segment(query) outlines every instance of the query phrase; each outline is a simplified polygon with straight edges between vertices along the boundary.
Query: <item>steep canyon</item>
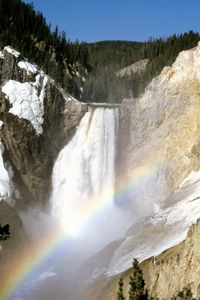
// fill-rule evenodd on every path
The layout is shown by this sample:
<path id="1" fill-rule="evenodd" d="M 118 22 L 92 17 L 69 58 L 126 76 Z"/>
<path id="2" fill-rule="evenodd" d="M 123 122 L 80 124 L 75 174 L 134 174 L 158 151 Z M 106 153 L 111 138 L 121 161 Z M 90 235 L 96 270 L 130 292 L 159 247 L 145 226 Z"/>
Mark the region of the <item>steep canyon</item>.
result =
<path id="1" fill-rule="evenodd" d="M 31 64 L 12 48 L 6 46 L 0 54 L 0 117 L 1 123 L 0 136 L 3 147 L 1 151 L 2 162 L 0 182 L 1 197 L 16 214 L 20 214 L 22 221 L 18 221 L 18 226 L 23 233 L 22 240 L 27 238 L 25 231 L 34 239 L 27 227 L 32 224 L 29 217 L 31 209 L 36 212 L 38 224 L 44 225 L 40 219 L 46 218 L 47 227 L 52 227 L 52 218 L 56 224 L 61 223 L 61 231 L 68 241 L 62 249 L 67 252 L 69 240 L 76 240 L 76 250 L 83 248 L 83 253 L 88 251 L 82 266 L 76 266 L 80 275 L 82 297 L 89 299 L 115 299 L 117 277 L 122 273 L 126 279 L 134 256 L 141 261 L 147 286 L 152 295 L 168 299 L 187 283 L 191 284 L 194 295 L 198 295 L 198 280 L 197 271 L 192 267 L 199 259 L 197 252 L 199 223 L 193 226 L 187 238 L 190 226 L 196 222 L 200 216 L 200 190 L 199 186 L 200 152 L 200 44 L 193 49 L 181 52 L 172 66 L 164 68 L 161 74 L 148 85 L 143 95 L 135 99 L 124 99 L 121 105 L 93 104 L 82 103 L 70 96 L 36 66 Z M 52 268 L 49 277 L 59 278 L 59 274 Z M 177 265 L 176 275 L 173 276 L 172 264 Z M 8 246 L 7 242 L 2 245 L 0 255 Z M 167 294 L 164 286 L 170 281 Z M 190 266 L 186 262 L 191 252 Z M 6 184 L 10 192 L 4 193 Z M 83 282 L 88 288 L 82 290 Z M 59 298 L 64 300 L 65 294 Z M 59 262 L 61 265 L 64 255 Z"/>

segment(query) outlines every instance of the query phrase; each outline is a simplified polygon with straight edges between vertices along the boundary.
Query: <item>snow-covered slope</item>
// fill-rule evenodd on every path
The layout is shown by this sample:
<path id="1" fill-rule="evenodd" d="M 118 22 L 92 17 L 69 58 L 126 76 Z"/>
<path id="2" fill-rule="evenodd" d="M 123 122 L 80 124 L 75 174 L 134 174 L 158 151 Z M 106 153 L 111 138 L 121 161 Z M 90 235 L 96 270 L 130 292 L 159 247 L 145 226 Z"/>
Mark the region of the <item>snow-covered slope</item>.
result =
<path id="1" fill-rule="evenodd" d="M 192 171 L 177 190 L 170 198 L 166 200 L 165 206 L 158 212 L 149 217 L 142 219 L 131 227 L 127 233 L 126 237 L 122 244 L 115 252 L 108 270 L 107 275 L 115 275 L 128 269 L 132 263 L 133 257 L 135 257 L 142 261 L 150 257 L 158 255 L 164 251 L 176 245 L 186 238 L 190 226 L 195 223 L 200 216 L 200 171 L 196 172 Z"/>
<path id="2" fill-rule="evenodd" d="M 48 79 L 42 72 L 36 76 L 36 82 L 29 82 L 21 83 L 14 80 L 8 80 L 2 88 L 2 90 L 6 95 L 9 101 L 12 106 L 8 111 L 13 114 L 18 116 L 19 118 L 23 118 L 29 120 L 32 124 L 36 131 L 38 135 L 43 133 L 43 129 L 42 129 L 44 110 L 44 96 L 45 92 L 44 90 Z M 40 93 L 36 90 L 40 87 L 41 89 Z"/>
<path id="3" fill-rule="evenodd" d="M 15 80 L 8 80 L 2 87 L 2 92 L 5 94 L 11 105 L 9 112 L 13 114 L 18 116 L 19 118 L 23 118 L 29 120 L 35 129 L 38 135 L 43 134 L 43 129 L 42 127 L 43 123 L 44 107 L 45 87 L 48 81 L 48 77 L 34 65 L 31 64 L 27 61 L 23 60 L 18 62 L 18 66 L 22 69 L 26 70 L 28 75 L 33 74 L 37 74 L 34 81 L 29 80 L 28 82 L 24 82 L 22 83 Z M 20 53 L 16 51 L 10 47 L 6 47 L 3 49 L 18 58 Z"/>

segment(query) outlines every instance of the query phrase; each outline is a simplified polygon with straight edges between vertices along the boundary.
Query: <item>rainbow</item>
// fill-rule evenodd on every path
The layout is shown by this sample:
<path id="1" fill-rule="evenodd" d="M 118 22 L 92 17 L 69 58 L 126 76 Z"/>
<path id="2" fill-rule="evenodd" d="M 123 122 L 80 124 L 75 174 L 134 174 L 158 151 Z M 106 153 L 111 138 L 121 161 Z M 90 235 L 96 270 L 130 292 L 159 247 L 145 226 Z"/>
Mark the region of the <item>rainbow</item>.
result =
<path id="1" fill-rule="evenodd" d="M 103 199 L 99 197 L 92 198 L 88 200 L 87 206 L 82 206 L 77 213 L 76 222 L 72 222 L 68 228 L 64 227 L 60 232 L 54 233 L 42 240 L 39 245 L 35 245 L 30 249 L 21 254 L 16 258 L 11 261 L 9 267 L 6 271 L 5 282 L 1 285 L 0 290 L 0 300 L 7 300 L 11 298 L 14 294 L 22 285 L 25 280 L 29 278 L 33 273 L 45 260 L 53 251 L 60 247 L 63 242 L 74 235 L 92 216 L 105 208 L 110 201 L 110 197 L 105 196 L 110 193 L 106 187 Z M 116 193 L 116 197 L 123 197 L 123 194 L 130 188 L 134 188 L 143 181 L 148 180 L 156 171 L 161 162 L 157 160 L 149 160 L 141 164 L 134 167 L 134 171 L 128 176 L 125 175 L 121 176 Z"/>

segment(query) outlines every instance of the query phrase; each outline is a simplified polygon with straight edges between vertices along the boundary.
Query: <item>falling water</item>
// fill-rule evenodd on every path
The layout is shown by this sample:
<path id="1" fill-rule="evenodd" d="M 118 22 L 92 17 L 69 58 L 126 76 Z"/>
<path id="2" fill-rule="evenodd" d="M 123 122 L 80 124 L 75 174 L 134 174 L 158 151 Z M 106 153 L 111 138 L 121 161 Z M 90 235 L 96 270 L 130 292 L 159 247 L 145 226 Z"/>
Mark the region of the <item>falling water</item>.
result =
<path id="1" fill-rule="evenodd" d="M 52 196 L 51 200 L 52 210 L 52 214 L 61 221 L 65 228 L 67 235 L 76 236 L 82 236 L 85 234 L 91 238 L 97 233 L 100 228 L 109 232 L 108 225 L 111 226 L 112 220 L 112 214 L 116 215 L 113 198 L 114 193 L 115 173 L 115 155 L 118 118 L 119 113 L 117 108 L 90 108 L 88 112 L 83 117 L 72 140 L 63 148 L 59 154 L 54 166 L 52 180 Z M 110 237 L 106 240 L 109 241 Z"/>
<path id="2" fill-rule="evenodd" d="M 47 219 L 48 228 L 57 227 L 57 221 L 61 224 L 66 234 L 62 240 L 55 249 L 38 268 L 33 277 L 28 278 L 24 284 L 17 293 L 18 298 L 28 300 L 47 299 L 54 300 L 56 297 L 60 299 L 80 299 L 79 288 L 85 285 L 85 273 L 89 272 L 86 280 L 90 280 L 98 273 L 96 268 L 94 274 L 90 272 L 90 264 L 88 270 L 86 267 L 90 258 L 97 253 L 106 245 L 122 236 L 130 223 L 127 223 L 128 217 L 124 217 L 124 213 L 123 209 L 116 206 L 114 199 L 116 146 L 117 138 L 119 112 L 117 108 L 90 107 L 88 112 L 83 117 L 72 139 L 60 152 L 54 165 L 52 177 L 52 193 L 50 201 L 53 218 Z M 42 215 L 42 224 L 46 224 Z M 83 264 L 84 272 L 80 271 Z M 30 216 L 27 217 L 29 223 Z M 79 279 L 77 284 L 77 275 Z M 39 228 L 43 227 L 39 224 Z M 75 298 L 71 298 L 72 294 Z"/>

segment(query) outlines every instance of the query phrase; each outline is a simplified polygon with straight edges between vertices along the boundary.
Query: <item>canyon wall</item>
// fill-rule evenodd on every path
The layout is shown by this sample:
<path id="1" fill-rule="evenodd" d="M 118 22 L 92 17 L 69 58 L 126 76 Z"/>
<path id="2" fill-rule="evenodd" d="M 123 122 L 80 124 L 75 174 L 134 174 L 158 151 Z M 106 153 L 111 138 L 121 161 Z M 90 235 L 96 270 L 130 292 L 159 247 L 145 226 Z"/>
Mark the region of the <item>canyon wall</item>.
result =
<path id="1" fill-rule="evenodd" d="M 125 286 L 127 287 L 129 272 L 134 257 L 138 258 L 144 271 L 144 277 L 151 294 L 162 299 L 168 299 L 186 285 L 190 284 L 195 297 L 199 297 L 198 252 L 198 233 L 199 223 L 191 229 L 187 239 L 187 234 L 191 225 L 196 223 L 200 216 L 200 150 L 200 66 L 200 45 L 190 50 L 181 52 L 172 66 L 164 68 L 161 74 L 150 83 L 141 97 L 136 99 L 125 99 L 120 108 L 118 159 L 118 175 L 116 201 L 120 207 L 126 208 L 133 213 L 133 223 L 122 240 L 118 243 L 115 249 L 107 247 L 103 255 L 111 260 L 105 260 L 98 269 L 99 278 L 96 271 L 89 268 L 93 282 L 89 293 L 96 295 L 93 299 L 116 299 L 117 282 L 121 274 L 125 274 Z M 96 261 L 101 260 L 103 251 L 96 256 Z"/>

